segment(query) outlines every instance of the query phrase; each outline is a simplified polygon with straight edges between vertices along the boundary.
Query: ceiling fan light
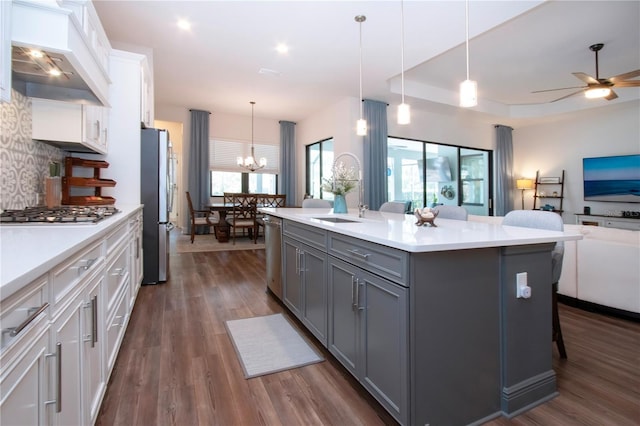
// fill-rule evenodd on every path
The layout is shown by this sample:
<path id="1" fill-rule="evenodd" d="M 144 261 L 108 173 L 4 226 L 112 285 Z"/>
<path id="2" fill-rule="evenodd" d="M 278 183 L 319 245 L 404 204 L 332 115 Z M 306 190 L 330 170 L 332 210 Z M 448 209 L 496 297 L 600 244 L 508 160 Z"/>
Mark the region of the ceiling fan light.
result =
<path id="1" fill-rule="evenodd" d="M 399 125 L 403 125 L 410 124 L 410 105 L 405 103 L 401 103 L 403 104 L 398 105 L 397 116 L 397 122 Z"/>
<path id="2" fill-rule="evenodd" d="M 472 80 L 467 79 L 460 84 L 460 107 L 473 107 L 477 105 L 477 82 Z"/>
<path id="3" fill-rule="evenodd" d="M 356 125 L 356 132 L 358 136 L 366 136 L 367 134 L 367 124 L 366 120 L 362 119 L 358 119 Z"/>
<path id="4" fill-rule="evenodd" d="M 592 88 L 585 91 L 585 97 L 589 99 L 593 99 L 606 97 L 610 95 L 612 89 L 604 87 L 599 87 L 601 88 Z"/>

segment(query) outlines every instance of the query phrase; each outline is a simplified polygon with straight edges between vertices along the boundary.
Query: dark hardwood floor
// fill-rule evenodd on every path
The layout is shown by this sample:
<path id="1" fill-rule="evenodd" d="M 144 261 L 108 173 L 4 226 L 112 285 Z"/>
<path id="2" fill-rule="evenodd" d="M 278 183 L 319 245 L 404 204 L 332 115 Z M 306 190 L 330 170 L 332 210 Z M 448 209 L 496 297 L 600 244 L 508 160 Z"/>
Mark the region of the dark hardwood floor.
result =
<path id="1" fill-rule="evenodd" d="M 170 254 L 171 278 L 166 284 L 141 287 L 97 421 L 98 425 L 370 425 L 396 424 L 391 416 L 316 342 L 316 346 L 326 357 L 326 362 L 246 380 L 224 326 L 226 320 L 283 312 L 291 318 L 286 309 L 265 291 L 265 250 L 255 250 Z M 493 425 L 638 425 L 640 420 L 640 324 L 604 316 L 561 305 L 560 315 L 569 360 L 561 360 L 554 349 L 554 361 L 560 396 L 511 420 L 500 418 L 487 423 Z"/>

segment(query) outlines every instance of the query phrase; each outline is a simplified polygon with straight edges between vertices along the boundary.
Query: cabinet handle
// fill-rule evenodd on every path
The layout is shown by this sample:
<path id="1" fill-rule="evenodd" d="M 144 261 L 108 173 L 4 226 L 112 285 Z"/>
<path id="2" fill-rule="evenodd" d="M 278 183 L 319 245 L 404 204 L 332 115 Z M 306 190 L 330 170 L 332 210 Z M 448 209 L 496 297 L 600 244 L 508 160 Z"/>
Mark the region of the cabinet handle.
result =
<path id="1" fill-rule="evenodd" d="M 370 255 L 369 253 L 362 253 L 360 252 L 356 249 L 350 249 L 352 250 L 347 249 L 346 251 L 351 254 L 361 258 L 365 260 L 367 260 Z"/>
<path id="2" fill-rule="evenodd" d="M 123 267 L 121 268 L 116 268 L 111 275 L 114 276 L 122 276 L 125 274 L 125 270 L 127 270 Z"/>
<path id="3" fill-rule="evenodd" d="M 358 279 L 356 279 L 356 283 L 355 300 L 355 310 L 362 310 L 365 308 L 360 307 L 359 302 L 359 298 L 360 300 L 359 294 L 360 280 Z"/>
<path id="4" fill-rule="evenodd" d="M 356 303 L 355 299 L 356 301 L 355 291 L 356 293 L 357 280 L 354 275 L 351 278 L 351 290 L 352 302 L 352 310 L 354 310 L 355 311 L 357 307 Z"/>
<path id="5" fill-rule="evenodd" d="M 87 270 L 96 262 L 97 258 L 92 258 L 94 259 L 84 259 L 79 262 L 77 266 L 74 267 L 78 269 L 78 273 L 80 273 Z"/>
<path id="6" fill-rule="evenodd" d="M 104 145 L 107 146 L 108 142 L 108 130 L 106 127 L 104 130 Z"/>
<path id="7" fill-rule="evenodd" d="M 98 120 L 96 120 L 96 128 L 97 130 L 96 135 L 96 139 L 99 139 L 100 137 L 101 130 L 100 127 L 100 121 Z"/>
<path id="8" fill-rule="evenodd" d="M 3 333 L 8 333 L 11 337 L 15 337 L 17 335 L 25 328 L 41 313 L 50 305 L 46 301 L 43 305 L 38 308 L 35 307 L 28 310 L 29 312 L 33 312 L 23 322 L 16 327 L 10 327 L 3 330 Z"/>
<path id="9" fill-rule="evenodd" d="M 92 336 L 91 347 L 93 348 L 98 341 L 98 308 L 97 304 L 98 300 L 98 296 L 96 295 L 91 299 L 92 317 Z"/>
<path id="10" fill-rule="evenodd" d="M 62 343 L 57 341 L 56 346 L 56 352 L 54 353 L 45 354 L 45 358 L 52 357 L 56 357 L 56 399 L 54 400 L 45 401 L 44 404 L 47 405 L 55 404 L 56 408 L 56 413 L 60 413 L 62 409 L 62 386 L 61 382 L 62 368 Z"/>

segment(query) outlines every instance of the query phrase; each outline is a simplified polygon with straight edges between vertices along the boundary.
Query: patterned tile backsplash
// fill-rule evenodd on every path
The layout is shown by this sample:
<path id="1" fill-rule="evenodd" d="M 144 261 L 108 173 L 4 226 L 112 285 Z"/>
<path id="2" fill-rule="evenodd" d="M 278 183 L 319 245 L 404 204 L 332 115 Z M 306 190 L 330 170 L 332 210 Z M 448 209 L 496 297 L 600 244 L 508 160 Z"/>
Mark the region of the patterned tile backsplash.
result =
<path id="1" fill-rule="evenodd" d="M 49 176 L 49 163 L 54 162 L 62 163 L 65 155 L 64 151 L 41 142 L 32 140 L 32 125 L 31 100 L 13 89 L 11 103 L 0 103 L 0 209 L 20 209 L 38 204 L 42 204 L 44 199 L 44 178 Z"/>

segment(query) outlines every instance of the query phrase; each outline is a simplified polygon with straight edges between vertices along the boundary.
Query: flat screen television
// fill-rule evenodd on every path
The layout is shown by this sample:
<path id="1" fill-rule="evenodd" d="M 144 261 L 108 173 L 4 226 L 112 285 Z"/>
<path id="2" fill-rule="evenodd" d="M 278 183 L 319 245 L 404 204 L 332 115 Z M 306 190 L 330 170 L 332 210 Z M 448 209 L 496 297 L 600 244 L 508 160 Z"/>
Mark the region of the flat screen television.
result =
<path id="1" fill-rule="evenodd" d="M 640 203 L 640 154 L 634 155 L 613 156 L 592 158 L 583 158 L 584 201 L 590 201 L 621 202 L 629 202 Z"/>

